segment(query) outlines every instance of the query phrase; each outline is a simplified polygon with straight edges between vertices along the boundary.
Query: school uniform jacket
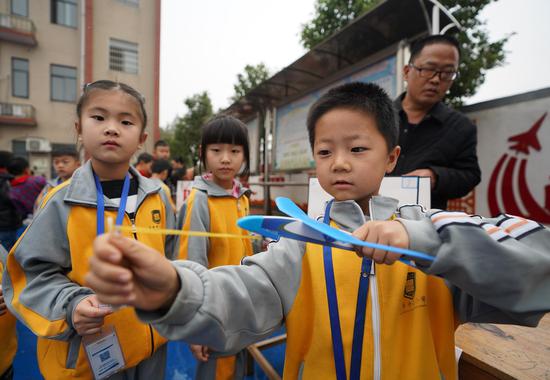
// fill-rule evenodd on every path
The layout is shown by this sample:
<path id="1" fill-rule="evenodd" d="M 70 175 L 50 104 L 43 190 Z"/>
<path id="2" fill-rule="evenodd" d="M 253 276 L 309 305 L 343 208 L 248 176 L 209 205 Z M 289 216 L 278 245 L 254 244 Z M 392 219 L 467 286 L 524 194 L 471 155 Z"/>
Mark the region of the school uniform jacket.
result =
<path id="1" fill-rule="evenodd" d="M 178 225 L 184 230 L 200 231 L 218 233 L 228 233 L 248 236 L 248 232 L 237 226 L 237 219 L 249 215 L 249 201 L 246 194 L 250 191 L 240 185 L 237 199 L 232 195 L 212 181 L 206 180 L 200 176 L 195 176 L 193 187 L 180 213 Z M 243 258 L 252 254 L 252 245 L 250 239 L 218 238 L 210 238 L 191 236 L 183 236 L 180 240 L 179 254 L 178 258 L 191 260 L 199 263 L 206 267 L 211 268 L 223 265 L 238 265 Z"/>
<path id="2" fill-rule="evenodd" d="M 48 379 L 72 378 L 91 379 L 92 374 L 81 344 L 81 338 L 73 327 L 73 313 L 76 306 L 82 299 L 92 294 L 92 290 L 83 286 L 84 276 L 88 271 L 88 261 L 92 253 L 92 244 L 96 234 L 97 210 L 96 191 L 91 163 L 89 162 L 76 171 L 71 179 L 56 187 L 46 196 L 43 206 L 26 231 L 8 255 L 3 285 L 9 310 L 38 336 L 37 356 L 41 372 Z M 131 308 L 123 308 L 104 318 L 106 325 L 114 325 L 125 360 L 126 368 L 133 367 L 154 354 L 156 350 L 166 342 L 151 326 L 140 322 Z M 142 176 L 131 167 L 130 172 L 138 181 L 137 208 L 134 221 L 126 215 L 122 225 L 158 229 L 174 227 L 174 217 L 167 198 L 157 185 Z M 157 234 L 138 233 L 123 233 L 138 240 L 171 258 L 173 250 L 173 239 Z M 117 208 L 110 199 L 105 198 L 105 221 L 109 216 L 116 220 Z"/>
<path id="3" fill-rule="evenodd" d="M 249 202 L 247 194 L 249 190 L 240 186 L 237 198 L 213 182 L 205 179 L 201 176 L 196 176 L 190 193 L 180 213 L 178 224 L 183 230 L 239 234 L 248 237 L 248 232 L 237 226 L 237 219 L 249 215 Z M 252 255 L 252 245 L 250 239 L 218 238 L 209 238 L 183 235 L 180 239 L 178 259 L 188 259 L 199 263 L 209 268 L 213 268 L 223 265 L 238 265 L 244 257 Z M 205 363 L 198 363 L 195 379 L 226 379 L 231 378 L 238 379 L 244 376 L 243 354 L 227 357 L 217 358 L 218 353 L 213 352 L 209 361 Z"/>
<path id="4" fill-rule="evenodd" d="M 470 321 L 521 324 L 534 327 L 550 307 L 550 231 L 537 223 L 505 215 L 492 219 L 434 210 L 426 213 L 418 206 L 401 207 L 397 215 L 408 231 L 411 248 L 435 256 L 434 263 L 417 263 L 417 269 L 396 262 L 393 266 L 375 265 L 370 280 L 361 373 L 363 379 L 456 379 L 456 367 L 453 354 L 455 326 L 460 322 Z M 137 311 L 141 319 L 152 323 L 167 337 L 207 345 L 217 350 L 230 352 L 265 338 L 285 322 L 288 336 L 284 375 L 286 379 L 335 378 L 335 373 L 323 271 L 319 263 L 321 255 L 319 248 L 287 239 L 269 245 L 268 251 L 244 259 L 243 265 L 208 269 L 189 261 L 173 262 L 181 280 L 181 288 L 171 308 L 166 313 Z M 360 262 L 354 252 L 332 249 L 346 364 L 349 373 L 351 321 L 355 311 Z M 354 230 L 364 222 L 363 212 L 354 201 L 335 202 L 329 214 L 334 224 L 348 231 Z M 372 199 L 370 214 L 385 220 L 394 213 L 397 202 L 381 197 Z"/>
<path id="5" fill-rule="evenodd" d="M 15 317 L 7 310 L 4 314 L 0 315 L 0 377 L 11 366 L 17 350 L 16 321 Z M 3 247 L 0 245 L 0 256 L 2 256 L 2 261 L 0 261 L 0 282 L 4 270 L 3 261 L 5 257 L 3 257 L 6 253 Z"/>

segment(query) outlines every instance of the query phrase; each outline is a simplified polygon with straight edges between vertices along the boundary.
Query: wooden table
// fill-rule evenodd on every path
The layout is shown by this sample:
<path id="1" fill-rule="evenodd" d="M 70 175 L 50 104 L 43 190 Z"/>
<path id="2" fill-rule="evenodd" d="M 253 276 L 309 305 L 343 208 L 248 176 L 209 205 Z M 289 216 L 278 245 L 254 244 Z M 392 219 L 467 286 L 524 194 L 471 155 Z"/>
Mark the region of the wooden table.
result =
<path id="1" fill-rule="evenodd" d="M 459 376 L 461 380 L 523 379 L 538 379 L 550 380 L 550 314 L 547 314 L 540 322 L 537 328 L 522 327 L 509 325 L 483 324 L 471 323 L 460 326 L 456 333 L 456 345 L 463 350 L 459 363 Z"/>

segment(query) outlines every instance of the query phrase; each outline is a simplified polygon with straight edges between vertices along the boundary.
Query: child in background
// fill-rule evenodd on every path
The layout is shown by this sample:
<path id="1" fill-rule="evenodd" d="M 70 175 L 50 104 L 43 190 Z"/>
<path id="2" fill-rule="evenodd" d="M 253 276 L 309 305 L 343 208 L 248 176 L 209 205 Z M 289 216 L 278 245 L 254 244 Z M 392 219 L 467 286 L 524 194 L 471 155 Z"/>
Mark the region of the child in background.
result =
<path id="1" fill-rule="evenodd" d="M 10 197 L 10 182 L 13 176 L 7 172 L 7 167 L 13 156 L 11 152 L 5 151 L 0 151 L 0 243 L 8 252 L 17 240 L 17 231 L 22 227 L 22 220 L 21 216 L 17 211 Z"/>
<path id="2" fill-rule="evenodd" d="M 113 359 L 112 368 L 120 371 L 110 378 L 131 379 L 161 378 L 165 368 L 166 342 L 151 326 L 138 321 L 134 313 L 128 309 L 113 310 L 107 305 L 100 305 L 92 290 L 83 286 L 83 278 L 88 270 L 88 263 L 94 238 L 104 232 L 109 218 L 127 227 L 174 228 L 174 213 L 167 197 L 156 184 L 138 174 L 130 165 L 130 159 L 146 140 L 145 128 L 147 119 L 142 96 L 136 90 L 124 84 L 103 80 L 86 85 L 77 106 L 75 128 L 85 150 L 91 155 L 91 159 L 74 173 L 71 179 L 53 189 L 45 198 L 41 210 L 8 256 L 3 283 L 4 295 L 10 311 L 38 336 L 37 356 L 41 373 L 47 379 L 90 379 L 94 376 L 82 342 L 87 339 L 97 344 L 100 332 L 108 334 L 109 349 L 100 354 L 102 359 Z M 137 239 L 158 251 L 160 256 L 170 256 L 174 250 L 171 238 L 135 232 L 121 232 L 126 236 Z M 119 348 L 124 360 L 116 359 Z M 96 373 L 110 369 L 96 367 Z"/>
<path id="3" fill-rule="evenodd" d="M 133 305 L 141 319 L 153 323 L 166 337 L 202 343 L 221 351 L 233 352 L 266 337 L 285 323 L 287 334 L 284 379 L 403 379 L 452 380 L 457 378 L 454 337 L 455 327 L 466 321 L 522 324 L 534 327 L 550 308 L 550 230 L 535 222 L 506 215 L 495 218 L 470 216 L 460 212 L 426 211 L 416 204 L 397 208 L 398 200 L 378 195 L 382 177 L 393 169 L 399 155 L 397 122 L 392 102 L 384 91 L 374 84 L 350 83 L 330 89 L 310 109 L 307 124 L 318 179 L 323 189 L 335 198 L 325 208 L 324 222 L 350 232 L 362 240 L 421 251 L 433 256 L 434 261 L 416 260 L 416 267 L 395 261 L 400 255 L 381 249 L 357 248 L 356 253 L 284 238 L 268 246 L 268 251 L 245 258 L 240 266 L 226 266 L 208 270 L 193 262 L 158 260 L 156 252 L 138 242 L 111 234 L 98 237 L 94 243 L 94 252 L 86 282 L 97 291 L 102 302 Z"/>
<path id="4" fill-rule="evenodd" d="M 247 128 L 240 120 L 229 116 L 221 116 L 211 120 L 203 127 L 200 148 L 201 164 L 206 173 L 195 178 L 191 192 L 179 214 L 178 223 L 184 230 L 202 231 L 248 235 L 248 233 L 237 226 L 237 220 L 242 217 L 248 215 L 249 209 L 248 191 L 235 179 L 237 175 L 249 172 L 249 148 Z M 251 240 L 246 239 L 210 238 L 187 236 L 182 236 L 180 240 L 179 258 L 195 261 L 208 268 L 212 268 L 224 265 L 238 265 L 243 258 L 252 254 Z M 201 379 L 215 378 L 220 379 L 230 379 L 243 376 L 234 372 L 243 370 L 242 365 L 237 364 L 234 356 L 217 359 L 210 359 L 209 350 L 206 346 L 191 345 L 191 349 L 194 355 L 199 361 L 196 378 Z"/>
<path id="5" fill-rule="evenodd" d="M 162 160 L 157 160 L 153 162 L 151 169 L 152 173 L 151 176 L 151 180 L 158 184 L 161 188 L 167 195 L 171 203 L 173 209 L 175 210 L 176 208 L 172 198 L 172 193 L 168 185 L 166 185 L 166 181 L 170 175 L 172 169 L 169 161 L 160 159 Z"/>
<path id="6" fill-rule="evenodd" d="M 147 178 L 150 178 L 152 173 L 153 157 L 151 154 L 145 152 L 143 153 L 142 153 L 138 156 L 137 161 L 135 165 L 135 169 L 143 176 Z"/>
<path id="7" fill-rule="evenodd" d="M 159 140 L 155 142 L 153 152 L 153 156 L 154 160 L 164 159 L 165 160 L 169 160 L 170 158 L 170 147 L 168 143 L 163 140 Z"/>
<path id="8" fill-rule="evenodd" d="M 35 212 L 37 211 L 41 204 L 44 197 L 51 189 L 69 179 L 77 168 L 80 167 L 80 159 L 78 151 L 73 148 L 67 148 L 53 151 L 52 156 L 53 166 L 57 177 L 46 182 L 46 184 L 37 198 L 35 202 Z"/>
<path id="9" fill-rule="evenodd" d="M 27 160 L 21 157 L 14 157 L 9 163 L 7 169 L 10 174 L 14 177 L 10 182 L 11 188 L 9 192 L 10 198 L 19 214 L 24 221 L 23 223 L 26 227 L 32 218 L 34 211 L 34 205 L 37 198 L 46 184 L 46 179 L 41 176 L 35 176 L 31 175 L 29 164 Z"/>

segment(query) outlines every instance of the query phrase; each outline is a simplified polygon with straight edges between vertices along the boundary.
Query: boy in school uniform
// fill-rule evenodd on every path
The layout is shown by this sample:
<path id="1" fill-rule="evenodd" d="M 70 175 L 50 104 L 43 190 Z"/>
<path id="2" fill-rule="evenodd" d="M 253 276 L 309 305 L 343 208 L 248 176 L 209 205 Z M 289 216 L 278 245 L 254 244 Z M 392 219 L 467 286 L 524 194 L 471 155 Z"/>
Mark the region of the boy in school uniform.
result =
<path id="1" fill-rule="evenodd" d="M 362 240 L 422 251 L 434 257 L 434 262 L 417 260 L 413 267 L 397 261 L 399 254 L 357 247 L 357 253 L 286 239 L 270 244 L 267 251 L 244 259 L 241 266 L 220 267 L 210 270 L 194 262 L 160 260 L 155 251 L 137 242 L 112 234 L 98 237 L 94 243 L 94 251 L 86 281 L 96 291 L 101 302 L 117 305 L 133 305 L 142 320 L 152 323 L 166 337 L 209 346 L 216 350 L 231 353 L 264 338 L 285 323 L 287 338 L 284 378 L 389 379 L 456 379 L 457 370 L 454 353 L 454 332 L 459 323 L 468 321 L 523 324 L 534 327 L 550 306 L 550 231 L 538 223 L 506 215 L 491 219 L 435 210 L 427 212 L 419 206 L 408 206 L 397 209 L 397 200 L 377 195 L 384 174 L 392 171 L 399 155 L 397 124 L 391 101 L 382 89 L 373 84 L 351 83 L 331 89 L 313 105 L 308 116 L 308 130 L 320 185 L 335 198 L 325 209 L 324 222 L 350 232 Z"/>
<path id="2" fill-rule="evenodd" d="M 52 164 L 57 175 L 58 176 L 46 182 L 46 184 L 37 198 L 35 202 L 34 209 L 36 213 L 40 207 L 44 198 L 50 190 L 71 178 L 73 173 L 81 166 L 79 152 L 73 148 L 66 148 L 64 149 L 60 149 L 52 152 Z"/>

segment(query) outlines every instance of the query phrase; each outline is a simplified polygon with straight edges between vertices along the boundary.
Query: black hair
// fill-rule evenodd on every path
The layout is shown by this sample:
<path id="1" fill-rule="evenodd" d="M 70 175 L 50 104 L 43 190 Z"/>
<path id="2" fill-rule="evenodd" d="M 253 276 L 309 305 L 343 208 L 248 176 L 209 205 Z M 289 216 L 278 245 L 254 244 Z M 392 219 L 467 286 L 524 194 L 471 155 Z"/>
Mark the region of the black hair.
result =
<path id="1" fill-rule="evenodd" d="M 145 129 L 147 122 L 147 116 L 145 108 L 145 100 L 142 94 L 130 86 L 126 84 L 109 80 L 99 80 L 94 82 L 85 84 L 83 88 L 83 92 L 77 104 L 77 115 L 79 119 L 81 118 L 82 110 L 89 98 L 90 94 L 95 90 L 120 90 L 133 97 L 138 102 L 141 113 L 143 125 L 141 130 Z"/>
<path id="2" fill-rule="evenodd" d="M 171 166 L 169 161 L 160 159 L 154 161 L 151 169 L 152 173 L 156 173 L 159 174 L 163 172 L 164 170 L 168 170 L 168 176 L 170 176 L 171 172 Z"/>
<path id="3" fill-rule="evenodd" d="M 154 159 L 152 155 L 148 153 L 144 152 L 145 153 L 141 153 L 137 158 L 137 160 L 136 164 L 140 163 L 141 162 L 148 163 L 152 161 Z"/>
<path id="4" fill-rule="evenodd" d="M 13 157 L 8 164 L 7 169 L 10 174 L 14 176 L 17 176 L 22 174 L 26 171 L 25 170 L 29 168 L 29 163 L 25 158 L 19 157 Z"/>
<path id="5" fill-rule="evenodd" d="M 384 90 L 374 83 L 352 82 L 332 88 L 322 96 L 311 106 L 307 119 L 307 126 L 310 144 L 312 149 L 315 141 L 315 130 L 316 124 L 321 117 L 331 110 L 345 108 L 360 111 L 374 118 L 376 122 L 376 126 L 378 130 L 383 136 L 387 144 L 389 152 L 397 145 L 399 132 L 397 117 L 392 101 Z"/>
<path id="6" fill-rule="evenodd" d="M 7 151 L 0 151 L 0 168 L 4 169 L 7 168 L 7 167 L 13 156 L 13 155 L 11 152 Z"/>
<path id="7" fill-rule="evenodd" d="M 179 181 L 184 180 L 186 173 L 186 169 L 177 169 L 173 171 L 170 177 L 171 182 L 175 185 L 177 185 L 177 181 Z"/>
<path id="8" fill-rule="evenodd" d="M 201 148 L 201 154 L 200 158 L 202 166 L 206 167 L 206 151 L 207 145 L 212 144 L 224 143 L 229 144 L 242 146 L 243 150 L 245 166 L 241 175 L 246 176 L 250 173 L 249 158 L 250 154 L 249 149 L 248 130 L 245 124 L 241 121 L 233 116 L 221 115 L 211 119 L 202 127 Z"/>
<path id="9" fill-rule="evenodd" d="M 440 44 L 444 44 L 449 45 L 456 48 L 458 52 L 460 60 L 461 52 L 460 45 L 457 39 L 451 36 L 447 35 L 432 35 L 421 38 L 413 43 L 410 49 L 410 54 L 409 63 L 413 63 L 414 61 L 420 54 L 424 47 L 429 45 Z"/>
<path id="10" fill-rule="evenodd" d="M 154 149 L 155 149 L 160 146 L 169 146 L 169 145 L 166 141 L 162 140 L 157 140 L 159 141 L 156 141 L 154 145 Z"/>
<path id="11" fill-rule="evenodd" d="M 79 161 L 80 157 L 78 152 L 76 148 L 70 147 L 65 147 L 67 148 L 62 148 L 53 150 L 51 156 L 52 154 L 52 158 L 55 158 L 65 156 L 69 156 L 73 158 L 77 161 Z"/>
<path id="12" fill-rule="evenodd" d="M 178 156 L 174 158 L 173 157 L 173 161 L 183 165 L 185 165 L 185 161 L 183 157 L 182 156 Z"/>

